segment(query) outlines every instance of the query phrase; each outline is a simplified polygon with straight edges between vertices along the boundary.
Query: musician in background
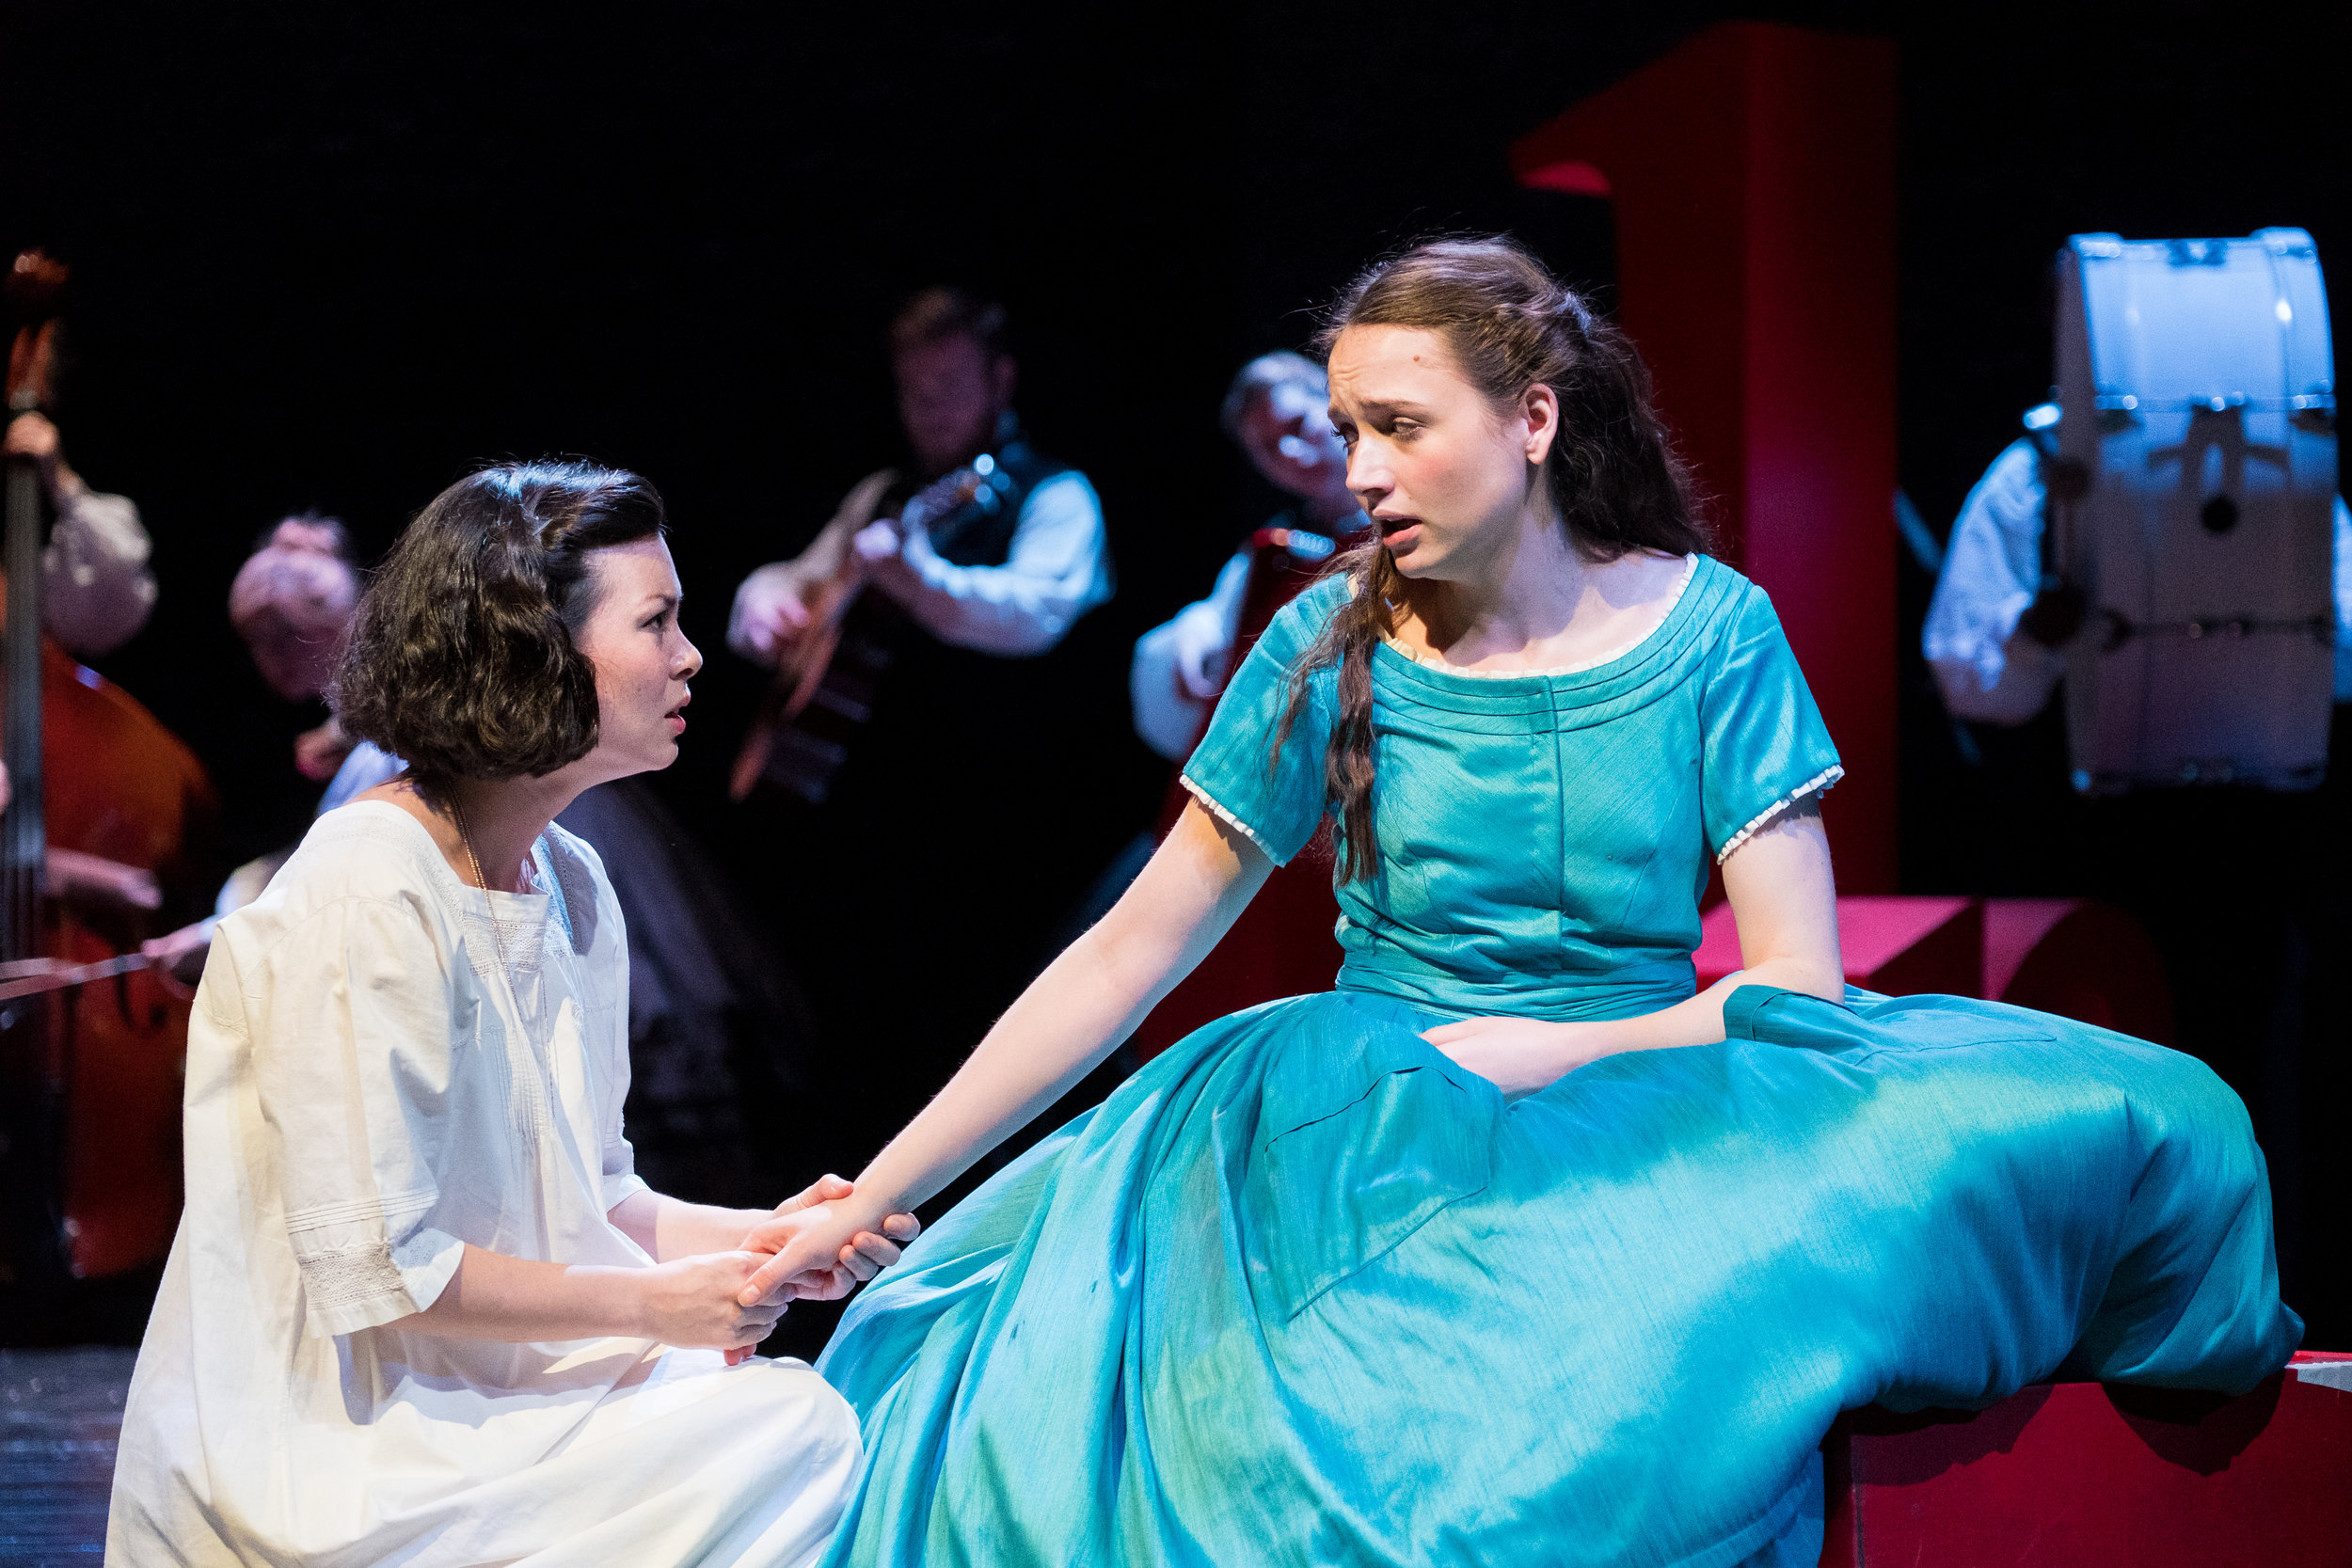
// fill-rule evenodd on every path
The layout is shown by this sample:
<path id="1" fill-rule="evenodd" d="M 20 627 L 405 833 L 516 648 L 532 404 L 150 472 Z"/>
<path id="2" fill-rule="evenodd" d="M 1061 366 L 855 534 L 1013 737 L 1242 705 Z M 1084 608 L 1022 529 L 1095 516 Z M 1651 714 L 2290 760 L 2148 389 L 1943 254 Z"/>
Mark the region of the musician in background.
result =
<path id="1" fill-rule="evenodd" d="M 149 562 L 151 546 L 135 504 L 125 497 L 93 491 L 65 461 L 57 426 L 40 412 L 24 412 L 8 421 L 5 440 L 5 455 L 31 459 L 56 517 L 43 553 L 42 595 L 44 630 L 69 652 L 83 659 L 104 656 L 130 640 L 146 624 L 158 592 Z"/>
<path id="2" fill-rule="evenodd" d="M 2352 515 L 2340 495 L 2333 503 L 2334 708 L 2328 776 L 2318 791 L 2282 792 L 2240 785 L 2145 787 L 2094 799 L 2071 789 L 2063 705 L 2052 703 L 2089 608 L 2078 586 L 2047 579 L 2043 563 L 2050 494 L 2066 480 L 2055 441 L 2060 409 L 2047 403 L 2024 415 L 2025 431 L 1984 470 L 1955 520 L 1922 631 L 1922 647 L 1950 714 L 1972 722 L 1982 824 L 1968 842 L 1976 893 L 2096 896 L 2124 908 L 2143 924 L 2163 959 L 2175 1015 L 2173 1044 L 2206 1060 L 2248 1103 L 2270 1164 L 2279 1263 L 2291 1299 L 2316 1322 L 2352 1321 L 2352 1281 L 2333 1260 L 2335 1248 L 2307 1243 L 2307 1226 L 2352 1202 L 2352 1173 L 2316 1123 L 2341 1102 L 2346 1081 L 2347 1010 L 2320 958 L 2352 942 L 2341 821 L 2352 777 Z"/>
<path id="3" fill-rule="evenodd" d="M 890 324 L 889 345 L 911 465 L 876 471 L 851 489 L 830 522 L 801 556 L 755 570 L 738 590 L 729 626 L 729 644 L 744 657 L 768 667 L 811 626 L 811 588 L 834 577 L 853 553 L 867 582 L 901 607 L 925 632 L 950 646 L 1005 657 L 1034 657 L 1051 651 L 1082 614 L 1111 596 L 1112 580 L 1100 502 L 1083 472 L 1038 456 L 1023 438 L 1010 407 L 1018 366 L 1008 346 L 1006 309 L 960 290 L 935 287 L 915 295 Z M 923 527 L 902 528 L 892 506 L 916 487 L 963 467 L 987 452 L 1023 491 L 1003 527 L 942 553 Z"/>
<path id="4" fill-rule="evenodd" d="M 246 855 L 222 883 L 211 915 L 143 943 L 143 952 L 191 984 L 200 976 L 218 921 L 257 899 L 291 855 L 313 816 L 399 770 L 379 766 L 338 798 L 318 799 L 318 784 L 337 777 L 353 747 L 326 705 L 326 690 L 357 603 L 360 580 L 342 521 L 313 511 L 287 515 L 262 535 L 232 581 L 228 597 L 229 617 L 250 654 L 253 671 L 281 705 L 246 701 L 215 717 L 212 739 L 218 745 L 226 727 L 233 744 L 261 748 L 283 745 L 286 729 L 300 726 L 289 749 L 277 752 L 294 765 L 285 772 L 255 770 L 237 802 L 230 838 Z"/>
<path id="5" fill-rule="evenodd" d="M 47 635 L 78 658 L 101 657 L 129 641 L 145 625 L 156 599 L 157 586 L 149 565 L 151 545 L 134 502 L 122 496 L 96 492 L 66 463 L 56 424 L 39 412 L 27 411 L 9 420 L 3 443 L 6 457 L 31 459 L 56 518 L 42 556 L 41 620 Z M 86 908 L 122 906 L 151 911 L 162 905 L 160 886 L 150 871 L 54 846 L 48 852 L 48 883 L 54 895 Z M 0 763 L 0 811 L 12 793 L 5 765 Z"/>
<path id="6" fill-rule="evenodd" d="M 1949 711 L 1963 719 L 2005 727 L 2025 724 L 2045 709 L 2064 672 L 2064 653 L 2085 617 L 2081 591 L 2071 584 L 2043 585 L 2043 545 L 2058 406 L 2046 403 L 2025 415 L 2026 433 L 2000 452 L 1967 497 L 1954 524 L 1923 630 L 1923 649 Z M 2334 504 L 2335 702 L 2352 703 L 2352 515 L 2340 495 Z"/>
<path id="7" fill-rule="evenodd" d="M 800 686 L 801 657 L 839 631 L 807 706 L 747 746 L 738 783 L 751 787 L 734 870 L 750 901 L 771 914 L 818 1026 L 813 1086 L 845 1161 L 930 1097 L 1034 970 L 1056 918 L 1085 885 L 1087 850 L 1041 863 L 1024 834 L 975 832 L 978 823 L 1052 819 L 1083 805 L 1088 752 L 1101 750 L 1083 645 L 1065 643 L 1075 623 L 1114 591 L 1102 509 L 1087 475 L 1032 448 L 1011 408 L 1018 374 L 1003 307 L 955 288 L 917 293 L 889 324 L 887 342 L 906 442 L 901 460 L 856 483 L 813 543 L 796 558 L 758 568 L 738 589 L 727 631 L 731 648 L 763 668 L 786 667 L 777 693 Z"/>
<path id="8" fill-rule="evenodd" d="M 303 705 L 322 701 L 358 594 L 358 578 L 346 531 L 340 519 L 310 512 L 288 516 L 276 525 L 238 572 L 230 592 L 230 616 L 263 680 L 285 702 Z M 333 778 L 353 747 L 331 714 L 295 738 L 293 759 L 301 777 L 321 784 Z"/>
<path id="9" fill-rule="evenodd" d="M 1327 383 L 1323 369 L 1299 354 L 1284 351 L 1259 356 L 1236 372 L 1220 410 L 1220 425 L 1266 481 L 1293 500 L 1242 545 L 1220 571 L 1210 594 L 1137 640 L 1131 667 L 1130 692 L 1136 733 L 1161 756 L 1179 763 L 1189 753 L 1230 674 L 1259 541 L 1278 532 L 1301 566 L 1311 566 L 1332 553 L 1341 540 L 1365 526 L 1357 498 L 1346 486 L 1346 451 L 1329 421 Z"/>

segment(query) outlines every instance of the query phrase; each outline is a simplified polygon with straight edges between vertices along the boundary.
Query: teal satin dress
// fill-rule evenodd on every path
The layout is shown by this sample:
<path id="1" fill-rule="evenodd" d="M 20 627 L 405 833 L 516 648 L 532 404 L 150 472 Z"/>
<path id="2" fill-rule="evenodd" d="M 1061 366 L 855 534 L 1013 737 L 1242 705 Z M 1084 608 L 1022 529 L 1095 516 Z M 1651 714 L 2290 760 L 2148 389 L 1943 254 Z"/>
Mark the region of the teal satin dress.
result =
<path id="1" fill-rule="evenodd" d="M 1729 568 L 1699 559 L 1664 624 L 1623 657 L 1582 672 L 1488 679 L 1426 667 L 1386 646 L 1374 663 L 1380 876 L 1342 890 L 1343 965 L 1334 992 L 1259 1006 L 1193 1034 L 947 1214 L 852 1305 L 820 1368 L 861 1412 L 868 1467 L 828 1560 L 847 1564 L 1810 1564 L 1820 1546 L 1820 1440 L 1841 1408 L 1983 1405 L 2052 1373 L 2241 1391 L 2286 1361 L 2301 1326 L 2277 1297 L 2265 1171 L 2241 1103 L 2193 1058 L 2057 1018 L 1961 998 L 1850 996 L 1843 1006 L 1757 986 L 1734 992 L 1724 1043 L 1610 1056 L 1514 1104 L 1418 1037 L 1441 1021 L 1504 1013 L 1565 1020 L 1635 1016 L 1691 995 L 1700 898 L 1711 856 L 1837 770 L 1836 754 L 1765 595 Z M 1285 610 L 1239 672 L 1186 775 L 1197 793 L 1280 861 L 1302 848 L 1320 821 L 1332 673 L 1278 757 L 1268 755 L 1289 670 L 1345 589 L 1328 582 Z"/>

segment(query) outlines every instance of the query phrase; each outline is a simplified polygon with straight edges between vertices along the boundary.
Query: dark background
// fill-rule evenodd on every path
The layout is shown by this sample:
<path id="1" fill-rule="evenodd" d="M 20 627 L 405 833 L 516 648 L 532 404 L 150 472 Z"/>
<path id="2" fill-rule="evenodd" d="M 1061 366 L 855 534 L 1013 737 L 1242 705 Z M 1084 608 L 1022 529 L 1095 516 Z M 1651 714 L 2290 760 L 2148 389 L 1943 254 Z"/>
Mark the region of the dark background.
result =
<path id="1" fill-rule="evenodd" d="M 2299 223 L 2334 255 L 2345 231 L 2344 59 L 2316 6 L 1977 7 L 1450 4 L 1165 9 L 552 6 L 236 8 L 15 4 L 5 11 L 0 246 L 43 243 L 76 266 L 63 416 L 72 458 L 98 486 L 134 496 L 154 535 L 164 598 L 148 630 L 102 666 L 193 742 L 231 799 L 229 852 L 266 848 L 306 800 L 280 760 L 300 719 L 264 695 L 221 612 L 229 579 L 257 533 L 282 512 L 314 505 L 345 516 L 371 554 L 436 490 L 479 459 L 561 450 L 641 468 L 672 499 L 693 630 L 714 657 L 698 692 L 696 741 L 663 788 L 718 840 L 734 825 L 708 805 L 755 681 L 720 649 L 724 604 L 744 569 L 795 549 L 893 436 L 878 324 L 910 287 L 949 277 L 997 290 L 1014 306 L 1025 360 L 1022 406 L 1043 445 L 1085 466 L 1104 494 L 1122 589 L 1089 633 L 1111 649 L 1203 589 L 1238 531 L 1273 506 L 1215 431 L 1216 394 L 1242 357 L 1305 339 L 1312 307 L 1378 250 L 1429 228 L 1518 227 L 1572 274 L 1606 287 L 1612 263 L 1602 204 L 1516 191 L 1502 165 L 1508 140 L 1715 21 L 1734 14 L 1891 34 L 1902 45 L 1902 481 L 1937 531 L 2048 380 L 2047 259 L 2069 231 L 2218 235 Z M 1966 885 L 1972 858 L 1941 825 L 1968 803 L 1938 715 L 1913 705 L 1906 785 L 1906 880 L 1919 891 Z"/>
<path id="2" fill-rule="evenodd" d="M 1502 162 L 1508 141 L 1715 21 L 1737 15 L 1891 35 L 1901 44 L 1901 479 L 1936 532 L 2049 382 L 2047 262 L 2070 231 L 2201 236 L 2300 224 L 2330 257 L 2347 244 L 2343 54 L 2322 6 L 1816 6 L 1397 4 L 1136 8 L 516 5 L 357 9 L 12 4 L 0 16 L 0 247 L 42 243 L 76 268 L 61 420 L 71 458 L 97 487 L 133 496 L 154 536 L 162 603 L 143 634 L 100 664 L 199 751 L 229 800 L 228 861 L 294 838 L 316 793 L 286 766 L 290 737 L 312 720 L 266 695 L 224 617 L 227 583 L 259 532 L 288 510 L 339 513 L 373 555 L 433 493 L 480 459 L 567 451 L 642 469 L 669 496 L 692 633 L 709 655 L 684 762 L 660 784 L 676 813 L 721 853 L 747 825 L 722 803 L 721 780 L 758 680 L 723 650 L 724 606 L 746 569 L 798 548 L 853 480 L 890 456 L 893 426 L 879 325 L 908 289 L 949 277 L 999 292 L 1013 308 L 1025 368 L 1021 405 L 1041 445 L 1085 467 L 1103 494 L 1122 587 L 1081 634 L 1106 657 L 1205 587 L 1238 533 L 1275 506 L 1216 430 L 1217 396 L 1245 356 L 1307 338 L 1311 309 L 1369 257 L 1425 230 L 1515 227 L 1606 297 L 1612 263 L 1603 205 L 1516 191 Z M 1904 870 L 1910 891 L 1977 891 L 2004 822 L 1931 696 L 1915 645 L 1928 578 L 1905 563 Z M 1098 845 L 1149 818 L 1163 777 L 1108 711 L 1088 717 L 1129 756 L 1059 824 L 974 823 L 974 831 Z"/>

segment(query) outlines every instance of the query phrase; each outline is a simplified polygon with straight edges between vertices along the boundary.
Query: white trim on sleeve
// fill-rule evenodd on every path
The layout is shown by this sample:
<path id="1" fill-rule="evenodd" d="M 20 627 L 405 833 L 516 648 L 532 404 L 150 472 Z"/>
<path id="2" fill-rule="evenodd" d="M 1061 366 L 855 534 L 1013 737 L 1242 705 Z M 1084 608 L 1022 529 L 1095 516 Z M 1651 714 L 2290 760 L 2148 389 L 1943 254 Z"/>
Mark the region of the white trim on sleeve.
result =
<path id="1" fill-rule="evenodd" d="M 1724 844 L 1715 856 L 1716 864 L 1721 865 L 1728 856 L 1781 814 L 1809 795 L 1825 792 L 1845 775 L 1842 766 L 1834 765 L 1767 806 Z"/>
<path id="2" fill-rule="evenodd" d="M 1261 848 L 1278 865 L 1285 863 L 1286 858 L 1276 853 L 1260 832 L 1225 807 L 1187 774 L 1180 774 L 1179 782 L 1199 802 L 1219 818 L 1243 833 Z"/>

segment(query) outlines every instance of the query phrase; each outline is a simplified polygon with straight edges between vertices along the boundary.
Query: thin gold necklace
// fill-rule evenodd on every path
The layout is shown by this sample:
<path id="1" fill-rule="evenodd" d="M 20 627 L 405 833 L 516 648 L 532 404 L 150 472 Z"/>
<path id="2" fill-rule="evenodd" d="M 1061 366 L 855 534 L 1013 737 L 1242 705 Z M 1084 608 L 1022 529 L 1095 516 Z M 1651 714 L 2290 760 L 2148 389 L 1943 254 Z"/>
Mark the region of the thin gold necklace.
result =
<path id="1" fill-rule="evenodd" d="M 489 908 L 489 919 L 502 975 L 512 990 L 514 972 L 503 943 L 502 925 L 471 838 L 463 810 L 453 791 L 450 798 L 453 816 L 480 889 L 485 892 Z"/>

